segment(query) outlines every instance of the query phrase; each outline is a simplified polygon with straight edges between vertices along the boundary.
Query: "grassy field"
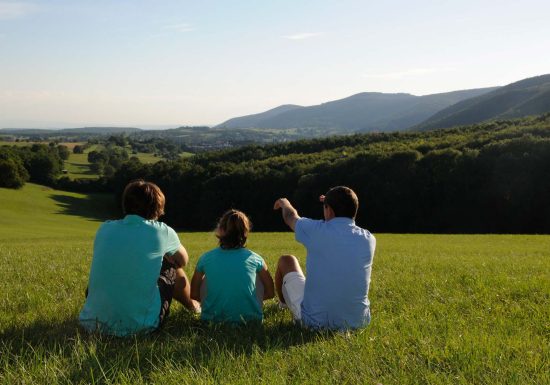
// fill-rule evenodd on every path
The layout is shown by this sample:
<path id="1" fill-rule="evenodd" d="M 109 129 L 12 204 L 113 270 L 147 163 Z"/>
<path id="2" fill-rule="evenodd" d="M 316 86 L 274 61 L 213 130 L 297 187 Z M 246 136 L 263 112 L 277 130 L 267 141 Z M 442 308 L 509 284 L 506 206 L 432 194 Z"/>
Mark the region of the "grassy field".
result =
<path id="1" fill-rule="evenodd" d="M 69 159 L 64 162 L 64 167 L 68 173 L 63 175 L 73 179 L 95 179 L 99 176 L 90 169 L 90 164 L 88 161 L 88 152 L 99 149 L 103 146 L 93 145 L 89 147 L 81 154 L 74 154 L 72 151 L 76 145 L 82 145 L 85 143 L 71 142 L 64 142 L 62 143 L 58 143 L 68 147 L 70 151 Z M 129 146 L 127 149 L 130 156 L 135 156 L 143 163 L 155 163 L 163 159 L 162 157 L 158 157 L 151 153 L 142 153 L 132 154 Z M 43 144 L 47 144 L 50 142 L 14 142 L 0 141 L 0 146 L 4 145 L 21 147 L 26 146 L 30 146 L 35 143 Z M 193 154 L 187 152 L 183 152 L 180 157 L 191 157 Z"/>
<path id="2" fill-rule="evenodd" d="M 88 154 L 90 151 L 97 150 L 101 146 L 93 145 L 85 150 L 84 154 L 77 154 L 71 153 L 68 160 L 65 163 L 65 169 L 69 172 L 65 175 L 73 179 L 78 179 L 82 178 L 86 179 L 99 177 L 90 168 L 90 164 L 88 161 Z M 130 152 L 130 156 L 135 156 L 143 163 L 156 163 L 164 158 L 154 156 L 154 154 L 148 153 L 143 153 L 131 154 Z"/>
<path id="3" fill-rule="evenodd" d="M 116 216 L 111 197 L 64 193 L 28 183 L 22 191 L 0 190 L 0 384 L 106 383 L 221 384 L 293 383 L 301 384 L 550 384 L 550 236 L 476 235 L 413 235 L 379 234 L 371 285 L 372 323 L 366 329 L 349 333 L 312 332 L 293 325 L 289 312 L 278 310 L 274 300 L 266 303 L 264 325 L 245 328 L 208 327 L 176 304 L 164 330 L 154 335 L 122 339 L 88 335 L 78 328 L 76 318 L 83 303 L 94 233 L 101 220 Z M 252 233 L 249 246 L 264 256 L 273 271 L 279 254 L 291 252 L 304 262 L 305 252 L 289 233 Z M 179 233 L 192 258 L 188 274 L 201 253 L 215 246 L 214 235 L 207 233 Z"/>
<path id="4" fill-rule="evenodd" d="M 30 146 L 34 144 L 44 144 L 48 145 L 50 142 L 46 141 L 38 142 L 32 142 L 22 141 L 18 142 L 4 141 L 0 140 L 0 146 L 6 145 L 9 146 L 15 146 L 19 147 Z M 75 146 L 78 145 L 82 145 L 85 143 L 83 142 L 60 142 L 59 145 L 64 145 L 68 147 L 68 149 L 72 151 Z"/>

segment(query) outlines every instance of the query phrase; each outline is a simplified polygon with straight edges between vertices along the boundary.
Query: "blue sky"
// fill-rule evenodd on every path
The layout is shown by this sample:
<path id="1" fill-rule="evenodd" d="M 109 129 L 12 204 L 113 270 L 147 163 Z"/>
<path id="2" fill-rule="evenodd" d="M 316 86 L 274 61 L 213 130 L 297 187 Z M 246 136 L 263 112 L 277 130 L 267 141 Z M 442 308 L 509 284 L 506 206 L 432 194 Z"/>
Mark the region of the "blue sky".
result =
<path id="1" fill-rule="evenodd" d="M 416 1 L 388 0 L 384 2 L 346 0 L 278 1 L 92 0 L 0 0 L 0 127 L 61 127 L 103 125 L 154 127 L 220 123 L 231 117 L 259 112 L 286 103 L 312 105 L 366 91 L 406 92 L 418 95 L 505 84 L 528 77 L 550 72 L 550 2 L 546 0 L 500 1 Z"/>

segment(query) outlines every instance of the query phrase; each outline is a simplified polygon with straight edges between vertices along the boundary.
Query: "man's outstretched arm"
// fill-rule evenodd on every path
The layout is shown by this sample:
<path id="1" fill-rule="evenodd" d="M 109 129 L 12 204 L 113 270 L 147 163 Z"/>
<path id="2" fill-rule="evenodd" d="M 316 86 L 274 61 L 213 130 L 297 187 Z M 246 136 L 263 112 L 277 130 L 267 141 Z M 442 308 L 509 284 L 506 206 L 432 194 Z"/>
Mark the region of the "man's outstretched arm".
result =
<path id="1" fill-rule="evenodd" d="M 281 198 L 276 200 L 274 204 L 274 210 L 282 209 L 282 216 L 285 223 L 294 231 L 295 229 L 296 222 L 300 217 L 297 211 L 286 198 Z"/>

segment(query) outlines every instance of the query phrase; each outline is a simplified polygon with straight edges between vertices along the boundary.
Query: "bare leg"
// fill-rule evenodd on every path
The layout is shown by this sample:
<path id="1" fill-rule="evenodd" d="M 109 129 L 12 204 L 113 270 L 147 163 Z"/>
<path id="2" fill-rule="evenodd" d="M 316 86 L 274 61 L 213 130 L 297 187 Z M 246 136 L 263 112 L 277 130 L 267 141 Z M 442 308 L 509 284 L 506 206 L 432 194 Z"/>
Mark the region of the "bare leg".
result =
<path id="1" fill-rule="evenodd" d="M 287 273 L 293 272 L 297 272 L 303 275 L 299 262 L 295 256 L 291 255 L 284 255 L 280 257 L 277 265 L 277 269 L 275 275 L 275 286 L 277 295 L 281 303 L 285 303 L 284 297 L 282 292 L 283 278 Z"/>
<path id="2" fill-rule="evenodd" d="M 264 294 L 264 286 L 258 274 L 256 276 L 256 296 L 257 300 L 261 307 L 263 306 Z"/>
<path id="3" fill-rule="evenodd" d="M 200 308 L 200 304 L 196 301 L 191 299 L 190 294 L 190 283 L 183 269 L 184 268 L 176 268 L 176 279 L 173 294 L 173 298 L 182 304 L 186 309 L 193 311 L 197 311 L 198 308 Z"/>
<path id="4" fill-rule="evenodd" d="M 200 288 L 200 301 L 202 304 L 205 298 L 206 298 L 207 292 L 207 285 L 206 278 L 204 275 Z"/>

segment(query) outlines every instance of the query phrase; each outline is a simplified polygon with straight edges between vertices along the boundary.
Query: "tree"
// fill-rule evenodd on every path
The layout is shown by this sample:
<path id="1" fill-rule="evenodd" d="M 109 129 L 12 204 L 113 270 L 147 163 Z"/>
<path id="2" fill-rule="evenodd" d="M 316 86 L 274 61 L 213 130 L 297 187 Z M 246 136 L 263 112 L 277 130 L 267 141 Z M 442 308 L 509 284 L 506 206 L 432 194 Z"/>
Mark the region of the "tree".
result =
<path id="1" fill-rule="evenodd" d="M 64 161 L 69 159 L 70 153 L 68 147 L 64 145 L 58 145 L 57 147 L 58 153 L 61 159 L 64 160 Z"/>
<path id="2" fill-rule="evenodd" d="M 14 157 L 12 158 L 4 159 L 0 159 L 0 187 L 14 188 L 17 189 L 22 187 L 29 178 L 29 174 L 23 166 L 20 160 Z"/>

